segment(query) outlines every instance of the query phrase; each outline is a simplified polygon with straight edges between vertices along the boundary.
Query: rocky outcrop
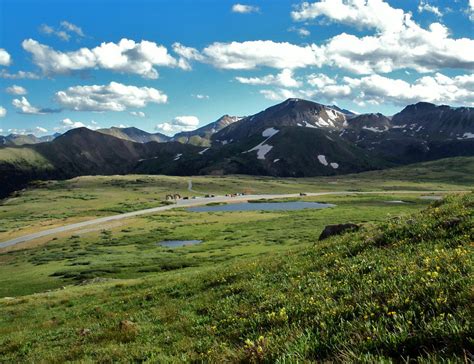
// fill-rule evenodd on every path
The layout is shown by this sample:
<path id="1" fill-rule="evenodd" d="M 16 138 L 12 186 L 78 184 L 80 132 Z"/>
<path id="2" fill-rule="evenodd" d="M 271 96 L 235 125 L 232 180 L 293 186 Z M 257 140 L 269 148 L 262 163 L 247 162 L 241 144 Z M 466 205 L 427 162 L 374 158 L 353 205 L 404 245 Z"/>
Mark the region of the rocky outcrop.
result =
<path id="1" fill-rule="evenodd" d="M 322 232 L 319 237 L 319 241 L 326 239 L 332 236 L 339 235 L 340 235 L 348 231 L 357 231 L 360 227 L 361 226 L 356 224 L 350 223 L 344 223 L 346 224 L 327 225 Z"/>

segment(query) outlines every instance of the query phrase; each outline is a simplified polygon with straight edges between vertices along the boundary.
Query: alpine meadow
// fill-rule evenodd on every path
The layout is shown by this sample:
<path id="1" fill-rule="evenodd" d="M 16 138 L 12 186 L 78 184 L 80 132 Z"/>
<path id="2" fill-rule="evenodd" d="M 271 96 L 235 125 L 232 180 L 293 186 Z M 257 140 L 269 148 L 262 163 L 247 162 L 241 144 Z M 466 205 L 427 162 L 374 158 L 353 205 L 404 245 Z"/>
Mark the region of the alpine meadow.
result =
<path id="1" fill-rule="evenodd" d="M 253 0 L 242 3 L 231 0 L 120 0 L 0 0 L 0 363 L 470 363 L 474 361 L 473 309 L 474 219 L 474 0 L 422 0 Z"/>

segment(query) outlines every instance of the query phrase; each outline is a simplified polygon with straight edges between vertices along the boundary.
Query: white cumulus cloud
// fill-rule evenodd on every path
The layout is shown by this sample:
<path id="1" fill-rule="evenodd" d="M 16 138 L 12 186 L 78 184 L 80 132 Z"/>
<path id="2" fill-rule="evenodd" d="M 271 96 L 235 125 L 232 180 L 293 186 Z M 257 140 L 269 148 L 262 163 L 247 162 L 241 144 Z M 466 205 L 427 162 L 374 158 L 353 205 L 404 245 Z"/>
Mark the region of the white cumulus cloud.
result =
<path id="1" fill-rule="evenodd" d="M 61 21 L 60 26 L 70 32 L 74 33 L 79 36 L 84 38 L 84 34 L 82 29 L 78 26 L 67 21 Z"/>
<path id="2" fill-rule="evenodd" d="M 109 70 L 124 73 L 137 74 L 145 78 L 154 79 L 158 78 L 158 72 L 155 66 L 178 67 L 186 68 L 183 65 L 179 65 L 178 61 L 172 56 L 168 52 L 167 48 L 152 42 L 143 40 L 137 44 L 134 40 L 123 39 L 116 43 L 111 42 L 102 44 L 92 49 L 84 48 L 75 51 L 65 52 L 58 51 L 33 39 L 27 39 L 22 42 L 23 48 L 32 55 L 33 62 L 46 74 L 63 74 L 81 70 L 100 69 Z"/>
<path id="3" fill-rule="evenodd" d="M 0 48 L 0 49 L 0 66 L 8 66 L 12 63 L 10 54 L 5 50 L 6 49 Z"/>
<path id="4" fill-rule="evenodd" d="M 305 21 L 314 19 L 321 16 L 325 16 L 330 20 L 352 26 L 362 28 L 372 28 L 397 30 L 403 22 L 404 16 L 404 11 L 400 9 L 394 9 L 386 2 L 382 0 L 322 0 L 314 3 L 304 2 L 295 9 L 291 14 L 292 18 L 296 21 Z"/>
<path id="5" fill-rule="evenodd" d="M 310 90 L 299 90 L 291 89 L 293 90 L 282 88 L 278 88 L 276 89 L 265 89 L 259 91 L 266 99 L 274 101 L 281 101 L 285 100 L 289 98 L 311 98 L 313 94 Z"/>
<path id="6" fill-rule="evenodd" d="M 307 76 L 307 80 L 308 84 L 309 84 L 316 87 L 321 88 L 327 85 L 333 85 L 337 83 L 338 82 L 334 79 L 324 74 L 311 74 Z"/>
<path id="7" fill-rule="evenodd" d="M 36 74 L 32 72 L 23 71 L 19 71 L 15 73 L 11 73 L 5 70 L 5 69 L 1 69 L 3 70 L 0 70 L 0 78 L 7 79 L 39 79 L 40 77 Z"/>
<path id="8" fill-rule="evenodd" d="M 206 57 L 206 61 L 217 68 L 239 70 L 249 70 L 264 66 L 280 69 L 289 69 L 304 68 L 310 66 L 321 66 L 324 62 L 323 55 L 319 47 L 315 45 L 300 46 L 285 42 L 279 42 L 258 40 L 252 41 L 224 43 L 216 42 L 203 49 L 203 53 Z"/>
<path id="9" fill-rule="evenodd" d="M 76 35 L 80 37 L 84 37 L 84 33 L 80 27 L 67 21 L 61 21 L 60 25 L 56 28 L 47 24 L 43 24 L 39 27 L 39 31 L 44 34 L 49 35 L 54 35 L 64 41 L 69 41 L 72 35 Z"/>
<path id="10" fill-rule="evenodd" d="M 133 116 L 144 118 L 146 116 L 144 112 L 140 111 L 133 111 L 129 113 Z"/>
<path id="11" fill-rule="evenodd" d="M 290 27 L 288 30 L 292 32 L 294 32 L 298 34 L 298 35 L 302 37 L 306 37 L 310 35 L 311 33 L 308 29 L 301 27 Z"/>
<path id="12" fill-rule="evenodd" d="M 27 94 L 27 90 L 24 87 L 16 85 L 11 85 L 13 86 L 8 87 L 5 89 L 7 93 L 15 95 L 25 95 Z"/>
<path id="13" fill-rule="evenodd" d="M 251 5 L 246 5 L 237 3 L 232 6 L 232 12 L 236 13 L 240 13 L 243 14 L 259 12 L 259 7 Z"/>
<path id="14" fill-rule="evenodd" d="M 210 96 L 209 95 L 201 94 L 192 94 L 191 96 L 197 99 L 202 100 L 206 100 L 210 99 Z"/>
<path id="15" fill-rule="evenodd" d="M 267 99 L 278 101 L 293 97 L 323 99 L 332 103 L 344 99 L 350 100 L 362 106 L 369 104 L 376 105 L 386 103 L 399 106 L 416 103 L 421 101 L 459 106 L 474 106 L 474 74 L 468 74 L 451 77 L 438 73 L 433 75 L 420 77 L 411 83 L 401 79 L 385 77 L 377 74 L 360 77 L 345 77 L 339 82 L 325 74 L 313 74 L 308 76 L 307 83 L 313 88 L 307 89 L 289 90 L 285 88 L 278 88 L 259 91 Z"/>
<path id="16" fill-rule="evenodd" d="M 418 12 L 430 12 L 434 14 L 439 17 L 442 17 L 443 15 L 439 8 L 431 4 L 427 1 L 423 0 L 420 0 L 420 2 L 418 6 Z"/>
<path id="17" fill-rule="evenodd" d="M 402 105 L 424 101 L 435 103 L 440 103 L 454 105 L 474 106 L 474 74 L 469 74 L 452 77 L 445 76 L 439 72 L 432 76 L 425 76 L 418 79 L 412 83 L 399 79 L 394 79 L 376 75 L 367 76 L 360 78 L 353 78 L 347 77 L 343 80 L 352 91 L 348 96 L 360 104 L 367 102 L 374 104 L 381 104 L 387 102 L 398 105 Z"/>
<path id="18" fill-rule="evenodd" d="M 7 111 L 4 107 L 0 106 L 0 118 L 5 117 L 7 113 Z"/>
<path id="19" fill-rule="evenodd" d="M 196 129 L 199 124 L 199 119 L 195 116 L 176 116 L 173 120 L 156 125 L 155 128 L 156 130 L 166 134 L 171 134 L 183 131 L 190 131 Z"/>
<path id="20" fill-rule="evenodd" d="M 26 98 L 27 97 L 23 97 L 20 99 L 15 99 L 12 101 L 12 105 L 16 108 L 20 110 L 19 112 L 23 114 L 43 114 L 46 112 L 43 112 L 40 108 L 32 106 Z"/>
<path id="21" fill-rule="evenodd" d="M 96 130 L 100 128 L 96 122 L 92 120 L 89 124 L 86 124 L 80 121 L 75 121 L 69 118 L 64 118 L 66 119 L 61 120 L 58 126 L 54 128 L 54 131 L 59 132 L 64 132 L 73 129 L 78 128 L 85 127 L 92 130 Z"/>
<path id="22" fill-rule="evenodd" d="M 345 69 L 355 73 L 363 74 L 378 73 L 388 73 L 398 69 L 409 68 L 422 72 L 430 72 L 439 70 L 443 68 L 472 69 L 474 65 L 474 40 L 469 38 L 451 39 L 447 26 L 437 22 L 431 24 L 425 29 L 418 25 L 412 18 L 411 13 L 406 13 L 401 9 L 395 9 L 388 3 L 382 0 L 323 0 L 313 3 L 303 2 L 292 14 L 293 19 L 297 21 L 304 21 L 323 17 L 333 22 L 345 24 L 357 28 L 364 28 L 374 31 L 374 35 L 358 36 L 346 33 L 342 33 L 329 39 L 320 47 L 327 65 Z"/>
<path id="23" fill-rule="evenodd" d="M 162 104 L 167 102 L 167 95 L 154 88 L 130 86 L 115 82 L 111 82 L 110 84 L 106 85 L 76 86 L 70 87 L 64 91 L 60 91 L 55 94 L 57 100 L 63 107 L 77 111 L 123 111 L 130 107 L 138 108 L 143 107 L 150 103 Z"/>
<path id="24" fill-rule="evenodd" d="M 81 122 L 73 121 L 69 118 L 66 118 L 61 121 L 61 124 L 66 127 L 76 128 L 81 127 L 86 127 L 84 126 L 86 125 Z"/>
<path id="25" fill-rule="evenodd" d="M 297 87 L 301 86 L 301 82 L 295 79 L 293 73 L 292 69 L 283 69 L 282 72 L 276 75 L 268 75 L 261 77 L 254 77 L 250 78 L 242 77 L 236 77 L 237 81 L 244 84 L 259 85 L 272 85 L 290 88 Z"/>
<path id="26" fill-rule="evenodd" d="M 172 47 L 173 51 L 180 56 L 178 62 L 178 67 L 185 70 L 190 70 L 191 68 L 190 61 L 203 61 L 204 57 L 197 49 L 190 47 L 185 46 L 180 43 L 174 43 Z"/>

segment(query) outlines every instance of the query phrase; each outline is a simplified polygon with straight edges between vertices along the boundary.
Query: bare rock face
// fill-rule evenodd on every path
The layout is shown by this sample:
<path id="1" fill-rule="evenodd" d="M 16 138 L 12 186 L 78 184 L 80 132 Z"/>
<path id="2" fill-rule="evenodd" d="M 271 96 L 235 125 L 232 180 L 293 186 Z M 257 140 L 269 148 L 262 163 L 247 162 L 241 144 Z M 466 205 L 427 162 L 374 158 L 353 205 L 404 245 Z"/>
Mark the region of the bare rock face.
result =
<path id="1" fill-rule="evenodd" d="M 332 236 L 339 235 L 340 235 L 348 231 L 357 231 L 360 227 L 359 225 L 351 223 L 344 223 L 346 224 L 327 225 L 319 237 L 319 241 L 326 239 Z"/>

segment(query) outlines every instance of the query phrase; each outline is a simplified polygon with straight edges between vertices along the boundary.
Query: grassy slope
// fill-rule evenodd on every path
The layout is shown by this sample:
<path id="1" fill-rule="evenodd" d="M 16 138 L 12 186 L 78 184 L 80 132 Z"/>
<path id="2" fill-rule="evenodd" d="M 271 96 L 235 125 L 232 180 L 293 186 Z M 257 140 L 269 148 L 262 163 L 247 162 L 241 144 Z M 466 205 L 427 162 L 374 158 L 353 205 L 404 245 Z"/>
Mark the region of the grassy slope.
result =
<path id="1" fill-rule="evenodd" d="M 296 248 L 288 252 L 268 254 L 256 259 L 239 260 L 204 268 L 200 272 L 184 270 L 153 275 L 141 279 L 88 285 L 15 299 L 2 299 L 0 307 L 0 362 L 62 362 L 67 360 L 128 362 L 148 360 L 152 362 L 177 362 L 200 360 L 215 362 L 241 361 L 291 362 L 308 360 L 363 361 L 373 362 L 385 359 L 423 359 L 429 361 L 451 360 L 462 362 L 467 359 L 472 341 L 471 320 L 472 253 L 474 196 L 470 194 L 463 197 L 450 197 L 413 216 L 389 219 L 376 225 L 369 224 L 359 232 Z"/>
<path id="2" fill-rule="evenodd" d="M 13 237 L 30 233 L 38 230 L 106 215 L 160 206 L 168 193 L 179 193 L 184 196 L 199 195 L 199 193 L 186 191 L 189 177 L 151 176 L 130 175 L 126 176 L 87 176 L 64 181 L 50 181 L 37 185 L 0 204 L 0 241 Z M 243 176 L 192 176 L 194 190 L 206 193 L 220 194 L 240 192 L 255 193 L 288 193 L 348 190 L 353 191 L 384 190 L 444 190 L 469 189 L 474 185 L 474 157 L 462 157 L 412 165 L 394 169 L 361 173 L 344 176 L 299 179 Z"/>
<path id="3" fill-rule="evenodd" d="M 53 168 L 52 164 L 38 152 L 31 148 L 25 147 L 19 148 L 9 147 L 4 148 L 0 148 L 0 162 L 14 167 L 20 169 L 20 170 L 25 169 L 25 170 L 29 169 L 48 170 Z"/>
<path id="4" fill-rule="evenodd" d="M 374 179 L 389 181 L 402 178 L 405 181 L 417 182 L 416 181 L 425 183 L 429 182 L 436 183 L 442 182 L 449 183 L 450 181 L 459 185 L 474 186 L 474 157 L 454 157 L 433 161 L 418 163 L 400 167 L 377 171 L 372 171 L 358 174 L 367 180 Z"/>

